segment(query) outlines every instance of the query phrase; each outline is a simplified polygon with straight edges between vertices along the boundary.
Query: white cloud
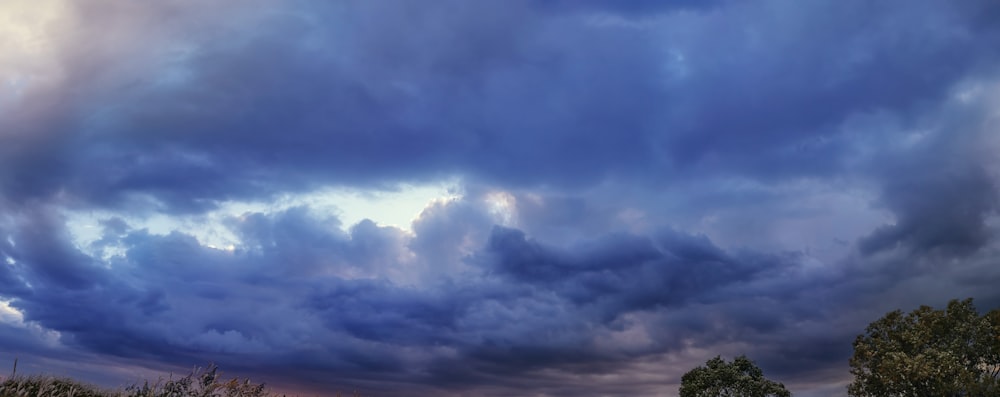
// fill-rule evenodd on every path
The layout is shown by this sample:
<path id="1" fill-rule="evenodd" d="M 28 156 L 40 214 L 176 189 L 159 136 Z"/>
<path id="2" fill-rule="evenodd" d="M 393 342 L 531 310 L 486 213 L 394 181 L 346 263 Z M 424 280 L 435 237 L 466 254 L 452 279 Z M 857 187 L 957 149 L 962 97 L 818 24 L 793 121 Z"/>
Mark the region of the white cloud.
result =
<path id="1" fill-rule="evenodd" d="M 134 229 L 146 229 L 154 235 L 165 235 L 175 231 L 191 235 L 197 238 L 203 246 L 231 251 L 242 243 L 227 225 L 228 220 L 250 212 L 272 213 L 298 206 L 307 206 L 316 214 L 336 216 L 345 230 L 365 219 L 370 220 L 381 226 L 389 226 L 410 232 L 411 224 L 424 209 L 436 202 L 454 200 L 461 197 L 456 180 L 434 183 L 402 185 L 393 190 L 329 188 L 303 194 L 289 194 L 270 202 L 248 202 L 234 201 L 222 203 L 218 208 L 205 214 L 185 216 L 157 213 L 145 216 L 107 210 L 65 210 L 66 225 L 78 249 L 106 260 L 113 256 L 123 254 L 123 247 L 102 247 L 103 251 L 99 252 L 91 245 L 101 238 L 102 229 L 101 222 L 117 217 L 126 221 Z M 512 216 L 508 201 L 500 200 L 490 204 L 496 206 L 497 216 L 509 223 Z"/>
<path id="2" fill-rule="evenodd" d="M 25 322 L 23 313 L 16 308 L 11 306 L 9 300 L 0 300 L 0 324 L 12 326 L 16 328 L 24 329 L 38 337 L 44 343 L 50 346 L 54 346 L 59 344 L 60 333 L 59 332 L 44 328 L 37 324 L 30 322 Z"/>

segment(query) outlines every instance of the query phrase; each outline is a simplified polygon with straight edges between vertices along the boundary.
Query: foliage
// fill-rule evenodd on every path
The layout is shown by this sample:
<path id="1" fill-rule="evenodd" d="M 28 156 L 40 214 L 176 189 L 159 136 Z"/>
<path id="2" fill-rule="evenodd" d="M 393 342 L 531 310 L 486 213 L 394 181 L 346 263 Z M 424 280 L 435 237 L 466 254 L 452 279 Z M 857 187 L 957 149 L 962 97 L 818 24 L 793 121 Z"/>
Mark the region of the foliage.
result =
<path id="1" fill-rule="evenodd" d="M 145 382 L 141 385 L 133 385 L 121 390 L 103 390 L 93 386 L 67 379 L 39 376 L 24 377 L 15 376 L 0 383 L 0 397 L 267 397 L 272 395 L 265 389 L 265 384 L 255 384 L 246 379 L 242 380 L 235 378 L 227 381 L 220 379 L 220 375 L 216 366 L 211 365 L 207 368 L 194 370 L 186 376 L 176 380 L 171 379 L 154 383 Z"/>
<path id="2" fill-rule="evenodd" d="M 133 385 L 126 388 L 123 397 L 265 397 L 271 395 L 265 391 L 265 384 L 255 384 L 246 379 L 242 380 L 235 378 L 228 381 L 221 381 L 217 366 L 211 365 L 207 368 L 193 371 L 188 375 L 177 380 L 170 380 L 152 385 L 146 382 L 141 386 Z"/>
<path id="3" fill-rule="evenodd" d="M 110 396 L 110 392 L 102 390 L 93 386 L 84 384 L 68 379 L 38 376 L 23 377 L 19 376 L 3 381 L 0 385 L 0 397 L 54 397 L 58 396 L 73 397 L 103 397 Z"/>
<path id="4" fill-rule="evenodd" d="M 952 300 L 944 311 L 923 306 L 906 315 L 898 310 L 891 312 L 868 326 L 864 334 L 858 336 L 854 343 L 854 354 L 850 361 L 851 372 L 856 378 L 848 387 L 848 394 L 857 397 L 891 396 L 896 397 L 919 396 L 1000 396 L 1000 310 L 995 310 L 983 316 L 978 315 L 971 298 L 962 301 Z"/>
<path id="5" fill-rule="evenodd" d="M 762 370 L 746 357 L 741 355 L 731 363 L 726 362 L 718 356 L 708 361 L 705 366 L 700 366 L 683 375 L 680 390 L 680 397 L 790 397 L 790 393 L 782 384 L 764 378 Z"/>

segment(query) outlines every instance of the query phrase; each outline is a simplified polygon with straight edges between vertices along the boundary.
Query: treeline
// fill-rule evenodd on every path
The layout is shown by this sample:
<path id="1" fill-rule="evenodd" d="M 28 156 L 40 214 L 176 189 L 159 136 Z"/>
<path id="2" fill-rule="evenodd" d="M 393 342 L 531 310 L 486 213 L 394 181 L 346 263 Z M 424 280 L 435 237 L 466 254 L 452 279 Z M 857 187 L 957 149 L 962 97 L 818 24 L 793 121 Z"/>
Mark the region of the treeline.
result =
<path id="1" fill-rule="evenodd" d="M 196 369 L 186 376 L 176 379 L 163 380 L 153 383 L 136 384 L 117 390 L 105 389 L 73 380 L 48 376 L 16 376 L 16 362 L 15 360 L 14 375 L 0 383 L 0 397 L 137 397 L 271 397 L 264 384 L 253 383 L 248 379 L 233 378 L 228 380 L 222 378 L 216 366 L 212 365 L 206 368 Z"/>
<path id="2" fill-rule="evenodd" d="M 925 305 L 905 315 L 901 310 L 892 311 L 869 325 L 853 342 L 854 352 L 850 360 L 850 368 L 855 380 L 848 386 L 848 395 L 855 397 L 1000 397 L 1000 308 L 980 316 L 971 299 L 953 300 L 941 311 Z M 766 379 L 760 369 L 744 355 L 730 363 L 717 357 L 683 375 L 680 390 L 680 397 L 713 397 L 734 396 L 757 397 L 790 397 L 790 393 L 783 384 Z"/>
<path id="3" fill-rule="evenodd" d="M 195 368 L 188 375 L 176 379 L 172 378 L 151 383 L 147 381 L 140 384 L 135 384 L 119 389 L 107 389 L 70 379 L 47 376 L 16 376 L 16 360 L 13 375 L 0 383 L 0 397 L 288 397 L 272 393 L 263 383 L 255 383 L 245 378 L 224 378 L 214 363 L 204 368 Z M 334 397 L 364 397 L 355 391 L 349 394 L 335 392 Z"/>

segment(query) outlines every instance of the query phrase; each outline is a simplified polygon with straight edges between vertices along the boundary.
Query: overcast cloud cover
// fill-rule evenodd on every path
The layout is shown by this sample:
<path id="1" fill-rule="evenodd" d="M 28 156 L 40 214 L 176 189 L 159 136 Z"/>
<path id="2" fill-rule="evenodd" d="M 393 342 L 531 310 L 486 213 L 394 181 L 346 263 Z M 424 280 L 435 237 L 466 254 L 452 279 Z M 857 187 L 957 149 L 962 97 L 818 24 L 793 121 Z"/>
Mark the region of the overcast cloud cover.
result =
<path id="1" fill-rule="evenodd" d="M 23 369 L 81 376 L 112 386 L 216 361 L 227 374 L 253 377 L 283 391 L 320 394 L 355 388 L 374 395 L 550 396 L 675 396 L 681 374 L 713 357 L 746 354 L 799 396 L 844 396 L 852 340 L 867 324 L 890 310 L 973 296 L 981 310 L 1000 306 L 1000 5 L 995 1 L 500 1 L 51 1 L 14 0 L 0 4 L 0 363 L 20 357 Z M 385 196 L 404 201 L 421 186 L 439 186 L 439 198 L 417 202 L 411 225 L 376 221 L 388 208 L 357 214 L 335 190 L 378 202 Z"/>

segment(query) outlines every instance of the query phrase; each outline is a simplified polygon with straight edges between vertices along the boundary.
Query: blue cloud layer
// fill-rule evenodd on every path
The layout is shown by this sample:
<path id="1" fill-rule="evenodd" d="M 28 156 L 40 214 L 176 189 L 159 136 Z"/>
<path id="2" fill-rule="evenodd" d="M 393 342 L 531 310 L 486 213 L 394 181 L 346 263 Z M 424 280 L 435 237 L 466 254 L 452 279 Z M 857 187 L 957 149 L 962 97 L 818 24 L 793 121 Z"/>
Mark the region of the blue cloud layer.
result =
<path id="1" fill-rule="evenodd" d="M 772 375 L 808 395 L 841 394 L 852 337 L 886 310 L 974 295 L 982 307 L 997 306 L 998 197 L 998 52 L 1000 7 L 989 1 L 927 2 L 628 2 L 302 2 L 227 10 L 186 1 L 166 5 L 72 4 L 46 34 L 54 57 L 24 60 L 39 72 L 16 76 L 16 94 L 0 96 L 0 258 L 0 298 L 23 315 L 23 322 L 0 322 L 0 350 L 52 361 L 60 356 L 160 369 L 210 361 L 297 390 L 326 390 L 340 384 L 385 393 L 480 395 L 672 394 L 681 373 L 714 355 L 748 353 Z M 284 198 L 332 186 L 380 190 L 448 178 L 461 180 L 462 198 L 430 203 L 407 230 L 364 221 L 350 225 L 314 206 L 275 208 Z M 142 225 L 157 216 L 224 230 L 235 238 L 232 247 L 215 247 L 190 228 L 161 233 Z M 84 245 L 72 217 L 90 212 L 105 214 Z M 264 207 L 235 214 L 218 211 L 233 202 L 265 203 Z"/>
<path id="2" fill-rule="evenodd" d="M 785 307 L 762 309 L 761 304 L 743 305 L 743 299 L 764 299 L 764 303 L 792 299 L 820 286 L 826 276 L 796 273 L 796 256 L 725 252 L 706 238 L 668 230 L 650 237 L 615 233 L 576 247 L 553 247 L 527 237 L 522 230 L 495 226 L 474 254 L 460 258 L 466 270 L 416 285 L 388 280 L 380 265 L 400 266 L 393 252 L 416 253 L 414 263 L 448 257 L 436 251 L 424 258 L 416 242 L 421 236 L 401 236 L 399 230 L 363 221 L 344 233 L 333 219 L 312 216 L 305 207 L 272 214 L 248 213 L 232 221 L 244 243 L 232 252 L 204 246 L 193 236 L 177 232 L 163 236 L 114 224 L 97 244 L 125 244 L 128 252 L 109 261 L 110 268 L 93 267 L 94 260 L 64 241 L 45 247 L 19 244 L 4 252 L 17 259 L 22 279 L 14 283 L 12 306 L 25 313 L 25 320 L 61 333 L 63 345 L 123 358 L 145 358 L 180 364 L 207 358 L 242 369 L 249 359 L 269 364 L 325 370 L 329 379 L 343 382 L 380 375 L 416 384 L 472 387 L 497 374 L 517 375 L 544 368 L 573 372 L 591 368 L 611 369 L 622 360 L 679 351 L 689 344 L 708 346 L 739 333 L 745 336 L 781 331 Z M 424 213 L 421 223 L 450 218 L 468 223 L 486 215 L 463 217 L 468 203 L 454 202 Z M 613 340 L 610 335 L 640 329 L 657 337 L 635 343 Z M 51 250 L 63 257 L 58 278 L 46 272 L 44 259 Z M 14 241 L 30 241 L 36 219 L 14 232 Z M 767 291 L 776 285 L 787 289 L 779 294 Z M 443 230 L 454 230 L 447 222 L 439 222 Z"/>

